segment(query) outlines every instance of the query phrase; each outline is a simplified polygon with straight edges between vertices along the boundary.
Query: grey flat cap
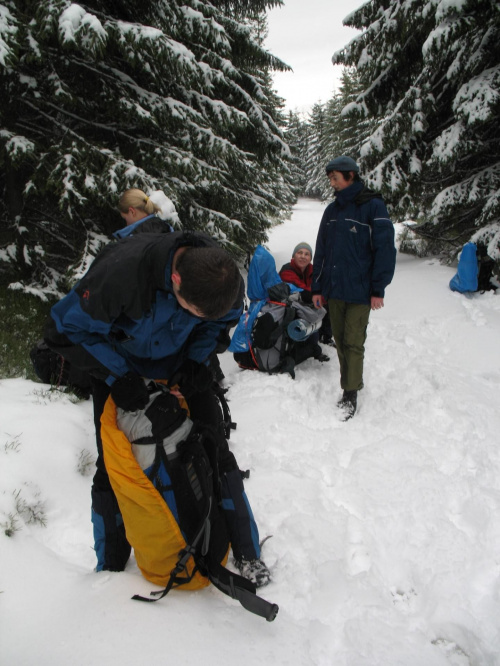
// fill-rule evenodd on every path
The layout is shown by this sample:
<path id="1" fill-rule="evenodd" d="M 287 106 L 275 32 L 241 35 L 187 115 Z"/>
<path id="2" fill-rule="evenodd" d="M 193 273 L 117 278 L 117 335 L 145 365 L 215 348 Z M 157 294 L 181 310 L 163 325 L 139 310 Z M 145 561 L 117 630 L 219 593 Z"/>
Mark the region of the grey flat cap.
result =
<path id="1" fill-rule="evenodd" d="M 333 171 L 341 171 L 339 172 L 352 171 L 358 173 L 359 171 L 359 167 L 355 161 L 351 157 L 347 156 L 339 156 L 328 162 L 326 166 L 326 172 L 327 174 Z"/>

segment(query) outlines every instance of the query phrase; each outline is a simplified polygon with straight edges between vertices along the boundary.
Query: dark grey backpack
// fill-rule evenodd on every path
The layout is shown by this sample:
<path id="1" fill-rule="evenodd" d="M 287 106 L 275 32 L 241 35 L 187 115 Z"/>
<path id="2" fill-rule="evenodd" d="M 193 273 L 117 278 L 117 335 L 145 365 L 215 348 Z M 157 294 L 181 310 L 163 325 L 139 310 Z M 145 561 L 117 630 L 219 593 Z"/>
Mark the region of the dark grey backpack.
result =
<path id="1" fill-rule="evenodd" d="M 254 323 L 252 331 L 252 349 L 254 358 L 259 370 L 270 373 L 280 373 L 283 369 L 283 364 L 287 357 L 293 357 L 293 349 L 296 344 L 290 335 L 290 326 L 297 328 L 297 323 L 302 330 L 307 329 L 300 342 L 305 342 L 313 331 L 318 329 L 326 312 L 323 308 L 316 309 L 311 305 L 302 302 L 298 293 L 291 295 L 287 302 L 270 301 L 262 307 Z"/>

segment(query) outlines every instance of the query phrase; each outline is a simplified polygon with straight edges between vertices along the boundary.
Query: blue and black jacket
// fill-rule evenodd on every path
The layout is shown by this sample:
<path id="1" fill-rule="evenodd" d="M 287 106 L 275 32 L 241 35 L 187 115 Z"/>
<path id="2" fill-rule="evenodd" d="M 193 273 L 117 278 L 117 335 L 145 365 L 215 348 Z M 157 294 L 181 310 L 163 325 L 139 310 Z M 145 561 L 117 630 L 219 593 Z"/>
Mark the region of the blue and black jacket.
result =
<path id="1" fill-rule="evenodd" d="M 395 270 L 396 252 L 394 242 L 394 228 L 381 195 L 367 189 L 360 180 L 337 193 L 334 202 L 328 205 L 323 215 L 318 232 L 314 261 L 312 292 L 321 294 L 328 299 L 336 299 L 351 303 L 362 304 L 370 304 L 371 296 L 384 297 L 385 289 L 392 280 Z"/>
<path id="2" fill-rule="evenodd" d="M 217 345 L 218 338 L 227 328 L 229 323 L 239 319 L 243 308 L 244 285 L 242 279 L 238 297 L 231 310 L 222 318 L 216 321 L 208 321 L 197 317 L 181 307 L 175 297 L 171 281 L 172 263 L 175 252 L 182 246 L 217 247 L 217 243 L 207 235 L 196 232 L 175 232 L 165 234 L 141 233 L 108 245 L 98 256 L 87 273 L 69 294 L 53 307 L 45 335 L 46 343 L 71 363 L 110 385 L 118 378 L 131 371 L 152 379 L 169 379 L 187 358 L 204 364 Z"/>
<path id="3" fill-rule="evenodd" d="M 118 230 L 112 234 L 115 239 L 119 240 L 138 233 L 170 233 L 174 231 L 171 225 L 167 221 L 160 218 L 153 214 L 151 214 L 130 225 L 128 225 Z"/>

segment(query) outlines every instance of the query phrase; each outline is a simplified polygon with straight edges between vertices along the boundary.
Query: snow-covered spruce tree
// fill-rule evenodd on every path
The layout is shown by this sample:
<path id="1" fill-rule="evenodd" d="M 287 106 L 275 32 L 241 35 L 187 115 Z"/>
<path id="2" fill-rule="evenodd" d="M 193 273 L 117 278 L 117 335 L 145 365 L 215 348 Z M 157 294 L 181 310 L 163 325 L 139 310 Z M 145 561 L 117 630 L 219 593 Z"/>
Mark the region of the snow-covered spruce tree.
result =
<path id="1" fill-rule="evenodd" d="M 290 111 L 287 119 L 287 123 L 285 133 L 285 139 L 290 148 L 292 156 L 292 165 L 291 167 L 293 178 L 294 191 L 298 196 L 303 194 L 306 186 L 306 177 L 305 166 L 307 157 L 309 141 L 309 125 L 302 119 L 298 113 Z"/>
<path id="2" fill-rule="evenodd" d="M 326 175 L 325 166 L 335 155 L 340 154 L 337 150 L 336 133 L 342 107 L 340 94 L 336 91 L 331 99 L 310 115 L 309 122 L 309 131 L 312 137 L 306 166 L 307 180 L 307 195 L 324 200 L 332 199 L 332 190 Z"/>
<path id="3" fill-rule="evenodd" d="M 500 5 L 490 0 L 378 0 L 368 2 L 344 20 L 345 24 L 362 29 L 363 33 L 333 57 L 335 62 L 357 66 L 364 90 L 356 99 L 360 113 L 379 119 L 379 126 L 362 148 L 361 161 L 371 183 L 382 190 L 396 218 L 413 216 L 424 223 L 417 228 L 430 242 L 429 249 L 453 255 L 470 238 L 486 242 L 490 256 L 500 260 Z"/>
<path id="4" fill-rule="evenodd" d="M 283 0 L 211 0 L 211 4 L 221 9 L 227 13 L 232 13 L 240 18 L 254 17 L 263 12 L 268 8 L 284 5 Z"/>
<path id="5" fill-rule="evenodd" d="M 243 19 L 249 13 L 278 3 L 274 1 L 145 0 L 139 3 L 128 0 L 92 0 L 78 5 L 66 0 L 4 0 L 0 8 L 1 127 L 0 131 L 1 187 L 5 205 L 1 213 L 0 268 L 2 282 L 47 293 L 57 292 L 63 275 L 70 278 L 85 268 L 92 253 L 121 222 L 115 210 L 118 193 L 133 185 L 149 191 L 160 189 L 175 203 L 183 227 L 206 230 L 237 253 L 265 240 L 268 226 L 283 215 L 294 198 L 289 185 L 288 151 L 279 126 L 279 117 L 266 76 L 269 69 L 285 66 L 262 48 Z"/>
<path id="6" fill-rule="evenodd" d="M 317 103 L 313 105 L 307 122 L 309 127 L 309 136 L 308 151 L 305 164 L 306 178 L 305 195 L 310 197 L 321 198 L 324 187 L 325 171 L 324 169 L 328 159 L 328 154 L 326 150 L 326 105 L 321 103 Z"/>
<path id="7" fill-rule="evenodd" d="M 361 147 L 372 133 L 374 129 L 374 120 L 359 112 L 359 107 L 355 101 L 362 90 L 356 68 L 343 68 L 339 89 L 327 106 L 327 129 L 326 133 L 327 141 L 326 148 L 327 152 L 332 158 L 338 155 L 350 155 L 356 160 L 360 158 Z"/>
<path id="8" fill-rule="evenodd" d="M 314 190 L 317 196 L 324 200 L 332 199 L 333 193 L 325 172 L 324 167 L 328 161 L 339 155 L 350 155 L 355 159 L 359 159 L 361 146 L 372 132 L 374 125 L 373 119 L 366 118 L 359 110 L 355 100 L 361 91 L 361 86 L 356 70 L 352 68 L 344 68 L 339 88 L 324 107 L 324 123 L 321 136 L 322 150 L 318 155 L 323 156 L 323 162 L 315 164 L 309 163 L 309 182 L 314 184 Z"/>

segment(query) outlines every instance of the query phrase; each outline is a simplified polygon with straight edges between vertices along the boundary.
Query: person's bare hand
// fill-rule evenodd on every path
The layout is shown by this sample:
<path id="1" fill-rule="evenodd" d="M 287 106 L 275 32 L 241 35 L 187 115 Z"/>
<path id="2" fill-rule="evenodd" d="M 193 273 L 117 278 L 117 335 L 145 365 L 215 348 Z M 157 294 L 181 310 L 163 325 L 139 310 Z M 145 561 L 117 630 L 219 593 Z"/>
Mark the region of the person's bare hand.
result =
<path id="1" fill-rule="evenodd" d="M 380 309 L 384 307 L 384 299 L 379 297 L 372 296 L 371 299 L 371 308 L 372 310 L 376 310 Z"/>
<path id="2" fill-rule="evenodd" d="M 312 301 L 314 305 L 314 307 L 318 309 L 322 307 L 322 296 L 319 294 L 317 294 L 312 296 Z"/>

